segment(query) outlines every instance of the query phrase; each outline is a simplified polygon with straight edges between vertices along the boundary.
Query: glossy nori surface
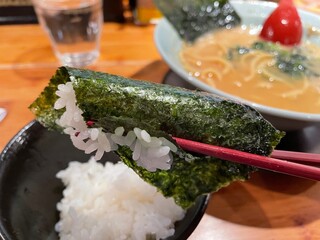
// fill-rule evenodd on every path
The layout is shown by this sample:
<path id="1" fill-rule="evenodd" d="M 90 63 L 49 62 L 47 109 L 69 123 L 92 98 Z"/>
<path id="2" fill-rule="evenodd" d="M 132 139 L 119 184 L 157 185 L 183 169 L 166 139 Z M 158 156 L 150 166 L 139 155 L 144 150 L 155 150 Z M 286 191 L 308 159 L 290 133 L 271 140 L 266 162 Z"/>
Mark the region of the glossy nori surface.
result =
<path id="1" fill-rule="evenodd" d="M 154 0 L 155 3 L 164 16 L 168 19 L 182 39 L 188 42 L 192 42 L 204 33 L 223 27 L 229 28 L 234 26 L 240 24 L 241 20 L 239 16 L 231 5 L 228 0 Z"/>
<path id="2" fill-rule="evenodd" d="M 183 89 L 166 85 L 128 79 L 118 76 L 84 70 L 61 67 L 49 85 L 37 100 L 30 107 L 39 121 L 49 128 L 58 129 L 54 121 L 63 113 L 52 108 L 56 99 L 55 92 L 58 84 L 69 80 L 70 75 L 74 79 L 73 83 L 79 107 L 84 111 L 84 118 L 95 122 L 94 126 L 102 127 L 106 132 L 113 132 L 116 127 L 123 126 L 127 132 L 135 127 L 147 130 L 152 136 L 164 136 L 173 141 L 170 136 L 174 136 L 231 148 L 262 155 L 269 155 L 282 137 L 282 133 L 275 129 L 257 112 L 250 107 L 223 99 L 211 94 Z M 158 187 L 165 196 L 173 196 L 178 204 L 188 208 L 199 195 L 215 191 L 235 180 L 246 180 L 253 169 L 249 166 L 229 162 L 210 157 L 192 155 L 180 149 L 174 156 L 172 167 L 169 171 L 158 171 L 154 173 L 149 172 L 137 166 L 131 158 L 131 151 L 123 147 L 117 151 L 123 161 L 132 168 L 145 180 Z"/>

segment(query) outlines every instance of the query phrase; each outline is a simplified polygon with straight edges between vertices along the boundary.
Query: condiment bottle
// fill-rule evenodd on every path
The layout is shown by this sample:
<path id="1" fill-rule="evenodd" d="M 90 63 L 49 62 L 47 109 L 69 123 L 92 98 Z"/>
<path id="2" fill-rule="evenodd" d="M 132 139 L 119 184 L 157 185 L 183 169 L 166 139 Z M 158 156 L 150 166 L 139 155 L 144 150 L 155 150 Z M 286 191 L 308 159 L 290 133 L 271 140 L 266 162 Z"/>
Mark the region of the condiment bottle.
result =
<path id="1" fill-rule="evenodd" d="M 138 25 L 154 24 L 158 22 L 158 21 L 162 16 L 161 12 L 159 11 L 155 5 L 152 0 L 131 0 L 130 3 L 133 8 L 133 13 L 134 23 Z"/>

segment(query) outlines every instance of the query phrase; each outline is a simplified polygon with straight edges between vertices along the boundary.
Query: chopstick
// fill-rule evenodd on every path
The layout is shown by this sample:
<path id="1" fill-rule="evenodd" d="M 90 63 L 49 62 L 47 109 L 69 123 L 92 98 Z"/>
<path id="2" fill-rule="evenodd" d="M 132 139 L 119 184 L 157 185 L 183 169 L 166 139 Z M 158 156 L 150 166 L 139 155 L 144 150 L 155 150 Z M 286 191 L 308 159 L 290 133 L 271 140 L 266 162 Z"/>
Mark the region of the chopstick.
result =
<path id="1" fill-rule="evenodd" d="M 251 165 L 260 168 L 277 172 L 294 176 L 313 180 L 320 181 L 320 168 L 289 161 L 283 159 L 289 155 L 288 160 L 292 160 L 296 161 L 300 160 L 297 157 L 301 156 L 305 160 L 301 160 L 302 162 L 306 162 L 306 159 L 309 162 L 319 163 L 320 159 L 320 154 L 312 154 L 292 152 L 288 155 L 288 151 L 281 151 L 277 150 L 273 151 L 272 157 L 268 157 L 240 151 L 208 144 L 193 141 L 174 137 L 177 143 L 181 148 L 189 151 L 207 155 L 216 157 L 221 159 L 239 163 L 244 164 Z M 273 158 L 276 156 L 282 159 Z"/>
<path id="2" fill-rule="evenodd" d="M 271 157 L 276 158 L 303 163 L 301 162 L 320 164 L 320 154 L 310 153 L 299 152 L 289 151 L 279 150 L 275 150 L 271 153 Z"/>

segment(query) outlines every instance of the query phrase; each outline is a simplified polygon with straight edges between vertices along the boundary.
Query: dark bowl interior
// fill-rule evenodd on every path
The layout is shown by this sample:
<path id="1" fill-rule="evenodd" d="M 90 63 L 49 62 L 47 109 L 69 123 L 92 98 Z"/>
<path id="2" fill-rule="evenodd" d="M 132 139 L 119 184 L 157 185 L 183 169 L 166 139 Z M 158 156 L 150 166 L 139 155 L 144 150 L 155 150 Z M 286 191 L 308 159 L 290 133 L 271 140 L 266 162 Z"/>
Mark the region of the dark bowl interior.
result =
<path id="1" fill-rule="evenodd" d="M 39 239 L 58 239 L 58 235 L 53 228 L 59 218 L 59 214 L 56 208 L 56 204 L 62 198 L 63 184 L 60 180 L 55 177 L 57 172 L 67 167 L 68 163 L 72 161 L 86 162 L 89 158 L 89 156 L 74 148 L 68 136 L 52 131 L 47 130 L 36 121 L 33 121 L 21 130 L 8 144 L 0 155 L 0 239 L 7 240 L 30 239 L 34 240 Z M 168 240 L 178 239 L 180 240 L 187 239 L 197 226 L 205 211 L 208 202 L 209 196 L 203 196 L 198 198 L 195 204 L 188 210 L 184 219 L 176 223 L 176 230 L 175 235 L 168 238 Z M 105 155 L 103 162 L 108 161 L 115 162 L 119 160 L 116 154 L 110 153 Z"/>

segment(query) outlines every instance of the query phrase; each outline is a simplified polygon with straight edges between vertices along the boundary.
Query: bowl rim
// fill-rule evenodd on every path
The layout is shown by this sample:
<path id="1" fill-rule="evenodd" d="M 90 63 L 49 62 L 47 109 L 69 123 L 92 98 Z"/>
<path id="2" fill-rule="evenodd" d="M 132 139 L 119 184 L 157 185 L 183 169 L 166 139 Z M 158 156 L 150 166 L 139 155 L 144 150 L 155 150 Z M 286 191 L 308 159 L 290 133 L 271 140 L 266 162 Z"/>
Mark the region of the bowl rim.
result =
<path id="1" fill-rule="evenodd" d="M 216 94 L 223 97 L 236 101 L 243 103 L 254 108 L 263 114 L 267 114 L 270 116 L 280 117 L 282 118 L 302 121 L 307 122 L 320 122 L 320 114 L 312 113 L 308 113 L 289 110 L 273 107 L 253 102 L 225 92 L 221 90 L 215 88 L 201 81 L 194 77 L 189 75 L 183 68 L 178 66 L 172 58 L 167 52 L 161 40 L 162 39 L 161 35 L 169 36 L 167 34 L 163 34 L 163 31 L 168 31 L 173 33 L 170 34 L 175 34 L 178 40 L 177 46 L 182 43 L 182 42 L 173 28 L 167 19 L 162 18 L 155 27 L 154 36 L 155 45 L 163 59 L 165 60 L 171 69 L 186 81 L 198 88 L 205 91 Z M 255 11 L 257 11 L 257 7 L 270 8 L 268 9 L 273 10 L 278 4 L 274 2 L 252 0 L 248 1 L 244 0 L 233 0 L 229 2 L 235 6 L 246 5 L 255 7 Z M 309 17 L 315 19 L 320 20 L 320 16 L 314 13 L 301 9 L 297 9 L 301 17 L 303 22 L 306 17 Z"/>

